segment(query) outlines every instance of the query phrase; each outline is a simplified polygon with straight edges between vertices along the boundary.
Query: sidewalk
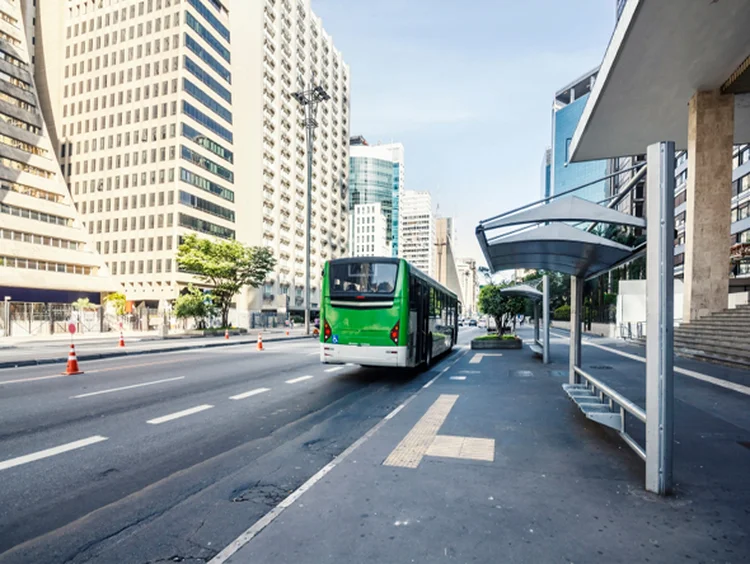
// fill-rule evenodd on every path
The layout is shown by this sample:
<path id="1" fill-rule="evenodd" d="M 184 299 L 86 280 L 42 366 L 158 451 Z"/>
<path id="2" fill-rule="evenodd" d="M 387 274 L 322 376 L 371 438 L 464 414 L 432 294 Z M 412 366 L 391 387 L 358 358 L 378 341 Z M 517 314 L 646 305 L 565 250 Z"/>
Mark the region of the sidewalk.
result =
<path id="1" fill-rule="evenodd" d="M 119 333 L 112 332 L 89 337 L 76 335 L 74 339 L 78 361 L 93 360 L 126 356 L 180 351 L 184 350 L 256 343 L 260 332 L 263 336 L 264 343 L 310 338 L 304 335 L 304 328 L 293 329 L 287 337 L 284 329 L 276 329 L 259 331 L 253 330 L 245 336 L 232 336 L 228 339 L 220 336 L 171 335 L 165 339 L 150 333 L 140 337 L 133 334 L 124 334 L 126 347 L 119 348 Z M 0 338 L 0 369 L 67 362 L 70 344 L 70 336 L 65 334 L 64 338 L 37 341 L 32 339 L 9 346 L 3 346 Z"/>
<path id="2" fill-rule="evenodd" d="M 587 420 L 567 398 L 560 385 L 567 381 L 567 343 L 555 338 L 552 365 L 542 365 L 528 350 L 502 351 L 503 356 L 476 357 L 474 351 L 466 351 L 456 363 L 357 446 L 333 461 L 328 473 L 303 486 L 238 540 L 245 545 L 227 559 L 236 546 L 220 554 L 211 562 L 338 563 L 425 562 L 579 563 L 620 562 L 750 562 L 750 486 L 747 480 L 750 450 L 736 441 L 750 441 L 750 421 L 732 422 L 749 398 L 720 388 L 710 390 L 725 397 L 724 405 L 698 410 L 692 404 L 708 385 L 686 379 L 677 381 L 675 471 L 678 485 L 674 497 L 662 498 L 644 492 L 644 464 L 614 433 Z M 638 378 L 637 362 L 594 349 L 586 362 L 608 362 L 611 379 Z M 437 374 L 450 365 L 447 359 L 432 370 Z M 488 459 L 487 439 L 494 442 Z"/>

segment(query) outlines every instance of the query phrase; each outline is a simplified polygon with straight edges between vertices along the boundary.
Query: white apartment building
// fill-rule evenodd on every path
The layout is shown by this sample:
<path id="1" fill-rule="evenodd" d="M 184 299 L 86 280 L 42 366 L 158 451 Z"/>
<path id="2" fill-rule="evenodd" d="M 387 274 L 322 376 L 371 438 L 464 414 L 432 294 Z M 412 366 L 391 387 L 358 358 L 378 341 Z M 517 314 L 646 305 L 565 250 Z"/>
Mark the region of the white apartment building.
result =
<path id="1" fill-rule="evenodd" d="M 237 238 L 235 164 L 231 41 L 228 7 L 216 0 L 35 0 L 37 70 L 47 117 L 54 126 L 55 141 L 63 172 L 75 202 L 102 257 L 130 300 L 152 302 L 175 298 L 192 277 L 177 270 L 175 257 L 181 236 L 188 233 L 228 239 Z"/>
<path id="2" fill-rule="evenodd" d="M 351 256 L 363 256 L 386 257 L 392 256 L 392 246 L 388 236 L 388 219 L 380 202 L 370 204 L 358 204 L 350 211 L 350 238 Z"/>
<path id="3" fill-rule="evenodd" d="M 0 5 L 0 295 L 18 301 L 68 304 L 82 296 L 98 304 L 102 293 L 117 289 L 100 257 L 95 253 L 63 179 L 43 117 L 34 78 L 26 24 L 33 21 L 33 16 L 19 0 L 1 0 Z M 0 334 L 8 334 L 8 326 Z"/>
<path id="4" fill-rule="evenodd" d="M 236 152 L 242 157 L 236 168 L 237 208 L 242 219 L 237 226 L 239 239 L 250 244 L 271 246 L 279 262 L 262 290 L 248 294 L 247 308 L 282 311 L 288 301 L 291 310 L 301 311 L 304 304 L 306 225 L 307 160 L 303 106 L 290 95 L 309 87 L 311 77 L 326 90 L 331 99 L 318 106 L 312 173 L 311 268 L 311 305 L 318 308 L 322 268 L 326 260 L 346 255 L 349 229 L 347 194 L 349 151 L 349 69 L 318 17 L 311 11 L 310 0 L 235 0 L 231 7 L 234 59 L 234 92 L 238 102 L 235 114 Z"/>
<path id="5" fill-rule="evenodd" d="M 479 290 L 479 286 L 477 274 L 476 260 L 472 258 L 458 258 L 456 262 L 459 280 L 461 287 L 463 310 L 463 316 L 470 317 L 477 313 L 477 302 Z"/>
<path id="6" fill-rule="evenodd" d="M 400 245 L 401 251 L 400 256 L 433 278 L 436 276 L 434 244 L 435 244 L 435 219 L 432 206 L 432 199 L 430 193 L 425 191 L 416 191 L 406 190 L 401 193 L 400 218 L 402 236 Z"/>

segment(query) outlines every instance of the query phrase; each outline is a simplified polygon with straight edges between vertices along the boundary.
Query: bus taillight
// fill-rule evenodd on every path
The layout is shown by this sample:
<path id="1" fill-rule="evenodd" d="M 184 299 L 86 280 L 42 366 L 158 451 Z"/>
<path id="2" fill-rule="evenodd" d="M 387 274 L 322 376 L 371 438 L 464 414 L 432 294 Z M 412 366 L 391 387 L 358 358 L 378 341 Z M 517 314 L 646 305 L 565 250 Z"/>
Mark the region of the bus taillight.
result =
<path id="1" fill-rule="evenodd" d="M 324 320 L 324 341 L 326 342 L 331 338 L 332 332 L 331 328 L 328 322 Z"/>
<path id="2" fill-rule="evenodd" d="M 390 332 L 390 337 L 394 344 L 398 344 L 400 321 L 394 325 Z"/>

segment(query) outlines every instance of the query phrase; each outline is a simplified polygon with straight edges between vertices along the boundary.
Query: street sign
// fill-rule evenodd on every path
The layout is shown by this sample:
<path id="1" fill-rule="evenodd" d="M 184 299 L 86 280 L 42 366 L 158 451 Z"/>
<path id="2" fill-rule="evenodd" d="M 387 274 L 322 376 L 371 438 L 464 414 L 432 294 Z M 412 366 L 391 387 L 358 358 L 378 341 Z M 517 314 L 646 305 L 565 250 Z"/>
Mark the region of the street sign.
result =
<path id="1" fill-rule="evenodd" d="M 76 330 L 76 324 L 72 322 L 69 322 L 68 327 L 68 331 L 71 335 L 75 334 Z"/>

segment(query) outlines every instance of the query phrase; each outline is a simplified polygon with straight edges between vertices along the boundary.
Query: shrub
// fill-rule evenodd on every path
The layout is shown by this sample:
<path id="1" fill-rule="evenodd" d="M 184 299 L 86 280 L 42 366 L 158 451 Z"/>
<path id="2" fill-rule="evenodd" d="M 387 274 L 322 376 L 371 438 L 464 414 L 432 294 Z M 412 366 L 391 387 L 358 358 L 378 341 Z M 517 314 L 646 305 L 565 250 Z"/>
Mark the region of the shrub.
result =
<path id="1" fill-rule="evenodd" d="M 570 321 L 571 313 L 571 309 L 569 305 L 564 305 L 554 310 L 554 319 L 558 321 Z"/>

